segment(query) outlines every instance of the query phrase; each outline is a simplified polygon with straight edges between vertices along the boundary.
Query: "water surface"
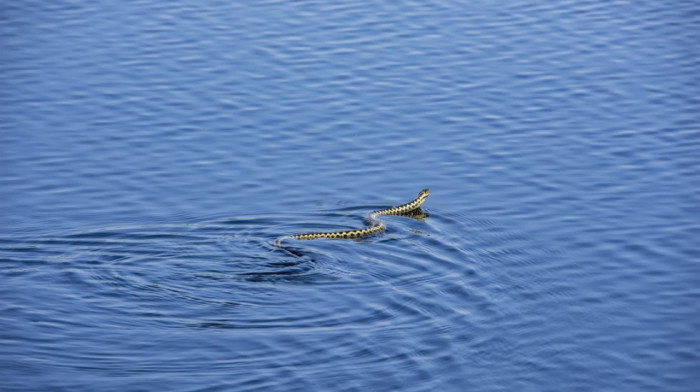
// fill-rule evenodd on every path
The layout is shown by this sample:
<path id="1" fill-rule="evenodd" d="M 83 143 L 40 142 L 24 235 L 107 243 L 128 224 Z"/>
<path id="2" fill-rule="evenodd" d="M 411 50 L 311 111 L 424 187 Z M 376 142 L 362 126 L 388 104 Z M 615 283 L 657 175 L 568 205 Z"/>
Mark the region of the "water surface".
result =
<path id="1" fill-rule="evenodd" d="M 135 2 L 111 5 L 60 1 L 43 4 L 8 3 L 0 17 L 0 266 L 0 386 L 2 390 L 349 391 L 524 390 L 693 391 L 699 383 L 699 233 L 700 128 L 697 38 L 700 9 L 695 2 L 458 2 L 432 3 L 342 2 Z M 272 246 L 281 234 L 361 228 L 366 212 L 406 202 L 427 186 L 433 193 L 424 205 L 426 219 L 386 216 L 387 233 L 355 241 L 289 241 L 297 257 Z"/>

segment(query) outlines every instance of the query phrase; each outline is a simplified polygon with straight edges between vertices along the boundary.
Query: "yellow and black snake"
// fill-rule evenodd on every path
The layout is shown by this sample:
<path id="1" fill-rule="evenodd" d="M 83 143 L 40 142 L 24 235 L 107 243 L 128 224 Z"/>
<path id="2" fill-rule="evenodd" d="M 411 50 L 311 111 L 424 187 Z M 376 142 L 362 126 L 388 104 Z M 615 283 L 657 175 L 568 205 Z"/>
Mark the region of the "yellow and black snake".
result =
<path id="1" fill-rule="evenodd" d="M 350 230 L 331 232 L 303 233 L 283 237 L 277 240 L 275 244 L 277 247 L 281 247 L 281 242 L 286 238 L 301 240 L 310 240 L 322 238 L 329 238 L 333 239 L 338 238 L 350 239 L 366 237 L 385 231 L 386 227 L 382 221 L 377 218 L 378 215 L 405 215 L 417 212 L 421 206 L 430 194 L 430 189 L 422 189 L 414 200 L 405 204 L 376 211 L 369 214 L 365 219 L 369 227 L 361 229 Z"/>

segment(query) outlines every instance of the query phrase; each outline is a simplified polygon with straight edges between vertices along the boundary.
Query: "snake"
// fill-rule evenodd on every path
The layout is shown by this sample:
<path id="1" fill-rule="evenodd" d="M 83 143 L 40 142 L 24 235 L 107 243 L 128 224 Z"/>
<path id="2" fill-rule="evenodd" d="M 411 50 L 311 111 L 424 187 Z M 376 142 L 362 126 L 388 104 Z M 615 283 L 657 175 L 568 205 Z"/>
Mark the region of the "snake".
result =
<path id="1" fill-rule="evenodd" d="M 328 232 L 315 232 L 295 234 L 282 237 L 276 241 L 275 245 L 280 248 L 282 240 L 287 238 L 299 240 L 311 240 L 323 238 L 332 239 L 354 239 L 367 237 L 384 232 L 386 228 L 385 224 L 377 217 L 381 215 L 406 215 L 418 212 L 420 211 L 420 207 L 425 201 L 430 194 L 430 189 L 422 189 L 414 200 L 401 205 L 374 211 L 367 215 L 365 219 L 368 227 L 360 229 Z"/>

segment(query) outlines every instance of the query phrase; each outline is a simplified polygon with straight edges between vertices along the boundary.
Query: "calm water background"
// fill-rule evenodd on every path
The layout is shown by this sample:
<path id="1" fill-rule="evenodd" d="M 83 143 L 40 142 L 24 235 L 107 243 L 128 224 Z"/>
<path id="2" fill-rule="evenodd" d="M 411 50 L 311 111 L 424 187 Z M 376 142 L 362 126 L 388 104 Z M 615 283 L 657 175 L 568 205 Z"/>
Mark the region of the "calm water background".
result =
<path id="1" fill-rule="evenodd" d="M 142 1 L 101 3 L 84 1 L 8 2 L 0 14 L 0 390 L 341 391 L 561 391 L 692 391 L 700 384 L 700 253 L 699 249 L 700 107 L 700 5 L 694 1 L 349 2 L 279 1 L 223 2 Z M 409 201 L 424 187 L 431 187 L 424 220 L 387 216 L 387 233 L 359 241 L 289 242 L 299 259 L 270 245 L 279 235 L 303 231 L 362 227 L 365 212 Z"/>

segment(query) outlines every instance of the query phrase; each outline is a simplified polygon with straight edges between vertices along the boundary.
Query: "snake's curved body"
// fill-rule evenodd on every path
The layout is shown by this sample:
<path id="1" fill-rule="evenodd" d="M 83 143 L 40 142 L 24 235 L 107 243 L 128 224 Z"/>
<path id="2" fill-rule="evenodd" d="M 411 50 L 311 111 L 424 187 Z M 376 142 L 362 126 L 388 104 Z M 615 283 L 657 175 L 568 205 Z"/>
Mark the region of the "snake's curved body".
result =
<path id="1" fill-rule="evenodd" d="M 288 238 L 300 240 L 310 240 L 322 238 L 329 238 L 333 239 L 337 238 L 352 239 L 365 237 L 380 233 L 386 230 L 385 224 L 376 217 L 380 215 L 404 215 L 417 211 L 430 194 L 429 189 L 423 189 L 414 200 L 405 204 L 380 210 L 375 211 L 369 214 L 365 219 L 369 227 L 361 229 L 350 230 L 330 232 L 302 233 L 280 238 L 275 244 L 279 247 L 283 239 Z"/>

